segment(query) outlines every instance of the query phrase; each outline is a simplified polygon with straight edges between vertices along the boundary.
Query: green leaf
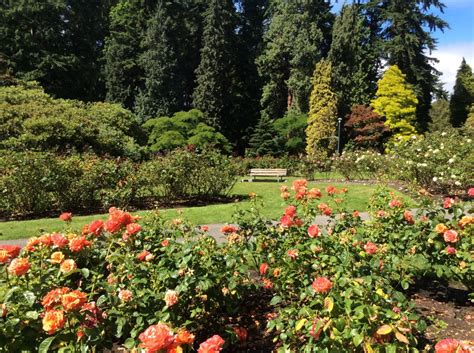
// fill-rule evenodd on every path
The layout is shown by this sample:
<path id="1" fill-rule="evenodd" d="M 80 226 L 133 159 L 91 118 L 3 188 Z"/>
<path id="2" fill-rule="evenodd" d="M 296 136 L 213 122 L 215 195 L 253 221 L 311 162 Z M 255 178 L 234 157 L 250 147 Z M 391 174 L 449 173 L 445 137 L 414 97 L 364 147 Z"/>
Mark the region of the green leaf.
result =
<path id="1" fill-rule="evenodd" d="M 275 296 L 271 299 L 270 304 L 271 305 L 275 305 L 279 304 L 282 300 L 282 298 L 278 296 Z"/>
<path id="2" fill-rule="evenodd" d="M 16 286 L 14 287 L 13 287 L 9 290 L 8 291 L 5 296 L 3 301 L 5 302 L 3 303 L 7 303 L 12 295 L 21 288 L 17 286 Z"/>
<path id="3" fill-rule="evenodd" d="M 28 304 L 31 306 L 35 303 L 36 297 L 33 292 L 29 291 L 25 291 L 23 294 Z"/>
<path id="4" fill-rule="evenodd" d="M 364 338 L 365 337 L 361 334 L 355 334 L 353 337 L 353 344 L 357 347 L 363 342 Z"/>
<path id="5" fill-rule="evenodd" d="M 38 319 L 39 316 L 38 312 L 34 311 L 28 311 L 27 313 L 26 311 L 25 317 L 29 319 L 34 320 Z"/>
<path id="6" fill-rule="evenodd" d="M 131 348 L 135 347 L 135 340 L 132 338 L 127 338 L 124 343 L 123 346 L 127 348 L 128 349 L 133 349 Z"/>
<path id="7" fill-rule="evenodd" d="M 84 278 L 88 278 L 90 274 L 90 273 L 89 269 L 85 268 L 83 268 L 82 267 L 81 272 Z"/>
<path id="8" fill-rule="evenodd" d="M 52 343 L 56 337 L 54 336 L 47 338 L 41 342 L 38 348 L 38 353 L 47 353 Z"/>

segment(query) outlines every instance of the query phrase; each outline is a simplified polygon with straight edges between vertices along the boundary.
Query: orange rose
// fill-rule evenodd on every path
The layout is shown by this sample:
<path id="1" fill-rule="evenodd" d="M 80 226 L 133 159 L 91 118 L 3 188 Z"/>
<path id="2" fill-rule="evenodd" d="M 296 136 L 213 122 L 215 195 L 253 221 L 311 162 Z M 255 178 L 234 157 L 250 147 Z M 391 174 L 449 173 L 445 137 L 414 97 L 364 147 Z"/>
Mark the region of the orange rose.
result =
<path id="1" fill-rule="evenodd" d="M 10 257 L 7 251 L 3 249 L 0 249 L 0 264 L 4 264 L 8 262 L 10 258 Z"/>
<path id="2" fill-rule="evenodd" d="M 54 334 L 57 330 L 59 330 L 64 327 L 66 320 L 63 310 L 51 310 L 46 312 L 44 317 L 42 321 L 43 325 L 43 330 L 47 332 L 50 335 Z"/>
<path id="3" fill-rule="evenodd" d="M 66 287 L 61 287 L 63 288 L 59 288 L 52 290 L 45 295 L 42 300 L 42 304 L 43 306 L 46 310 L 50 310 L 61 303 L 63 295 L 70 292 L 70 289 Z"/>
<path id="4" fill-rule="evenodd" d="M 69 247 L 72 252 L 78 252 L 90 245 L 90 242 L 86 240 L 85 236 L 77 236 L 79 237 L 72 238 L 70 241 Z"/>
<path id="5" fill-rule="evenodd" d="M 219 335 L 214 335 L 214 336 L 210 338 L 204 342 L 200 344 L 198 351 L 198 353 L 216 353 L 221 352 L 223 346 L 225 342 Z"/>
<path id="6" fill-rule="evenodd" d="M 454 243 L 458 241 L 458 232 L 457 232 L 453 230 L 447 230 L 443 235 L 445 241 L 447 242 Z"/>
<path id="7" fill-rule="evenodd" d="M 52 253 L 52 254 L 50 258 L 51 263 L 55 264 L 59 264 L 62 263 L 65 257 L 65 255 L 60 251 L 59 251 Z"/>
<path id="8" fill-rule="evenodd" d="M 59 216 L 60 220 L 67 222 L 70 222 L 72 219 L 72 213 L 66 212 L 63 213 Z"/>
<path id="9" fill-rule="evenodd" d="M 67 246 L 69 242 L 67 238 L 63 235 L 58 233 L 54 233 L 51 235 L 51 239 L 53 243 L 56 247 L 61 248 Z"/>
<path id="10" fill-rule="evenodd" d="M 435 230 L 438 234 L 442 234 L 448 230 L 448 228 L 443 224 L 441 223 L 436 225 Z"/>
<path id="11" fill-rule="evenodd" d="M 0 251 L 6 251 L 7 254 L 10 260 L 11 259 L 18 257 L 20 253 L 21 249 L 19 246 L 11 245 L 0 245 Z M 1 260 L 0 263 L 2 263 Z"/>
<path id="12" fill-rule="evenodd" d="M 176 291 L 172 290 L 167 290 L 166 294 L 165 295 L 164 300 L 167 306 L 170 307 L 174 305 L 178 302 L 178 296 Z"/>
<path id="13" fill-rule="evenodd" d="M 164 349 L 170 348 L 174 341 L 174 336 L 171 330 L 167 325 L 159 323 L 160 324 L 153 325 L 149 327 L 143 332 L 139 335 L 139 339 L 141 342 L 140 347 L 145 349 L 147 353 L 156 353 Z"/>
<path id="14" fill-rule="evenodd" d="M 463 216 L 459 222 L 460 227 L 464 228 L 466 226 L 474 223 L 474 217 L 472 216 Z"/>
<path id="15" fill-rule="evenodd" d="M 101 234 L 104 227 L 104 222 L 101 220 L 96 220 L 92 222 L 91 222 L 88 227 L 88 231 L 92 234 L 96 236 L 98 236 Z"/>
<path id="16" fill-rule="evenodd" d="M 119 292 L 118 296 L 121 301 L 125 302 L 129 302 L 133 298 L 133 294 L 130 290 L 124 289 L 126 290 L 122 289 Z"/>
<path id="17" fill-rule="evenodd" d="M 308 198 L 311 199 L 317 199 L 321 198 L 322 195 L 320 190 L 316 188 L 313 188 L 309 190 L 308 194 Z"/>
<path id="18" fill-rule="evenodd" d="M 191 345 L 194 342 L 195 336 L 185 329 L 182 329 L 178 331 L 178 333 L 175 339 L 175 343 L 179 345 L 183 344 L 187 344 Z"/>
<path id="19" fill-rule="evenodd" d="M 77 269 L 77 266 L 74 260 L 72 259 L 67 259 L 62 262 L 60 266 L 60 271 L 63 273 L 68 273 L 73 271 Z"/>
<path id="20" fill-rule="evenodd" d="M 112 233 L 118 232 L 122 227 L 122 225 L 119 221 L 111 219 L 111 220 L 106 221 L 104 225 L 104 228 L 107 232 Z"/>
<path id="21" fill-rule="evenodd" d="M 17 259 L 12 260 L 8 268 L 8 272 L 16 276 L 20 276 L 25 274 L 26 273 L 27 273 L 30 268 L 30 266 L 29 262 L 27 258 L 15 258 Z"/>
<path id="22" fill-rule="evenodd" d="M 316 279 L 315 280 L 312 284 L 313 289 L 318 293 L 326 293 L 330 291 L 333 285 L 331 281 L 325 277 L 320 277 Z"/>
<path id="23" fill-rule="evenodd" d="M 63 306 L 66 311 L 77 310 L 79 309 L 86 303 L 87 299 L 87 295 L 79 290 L 75 290 L 63 295 L 61 299 L 61 302 Z"/>

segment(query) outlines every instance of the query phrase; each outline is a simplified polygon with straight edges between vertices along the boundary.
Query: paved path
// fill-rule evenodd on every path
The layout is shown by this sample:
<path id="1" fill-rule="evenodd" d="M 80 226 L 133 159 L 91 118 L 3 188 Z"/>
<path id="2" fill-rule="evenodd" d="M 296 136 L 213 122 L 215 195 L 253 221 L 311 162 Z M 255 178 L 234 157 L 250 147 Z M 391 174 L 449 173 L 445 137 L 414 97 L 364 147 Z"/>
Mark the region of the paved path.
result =
<path id="1" fill-rule="evenodd" d="M 225 223 L 218 223 L 216 224 L 210 224 L 206 225 L 209 227 L 208 233 L 215 238 L 218 243 L 223 243 L 225 240 L 225 236 L 219 231 L 224 224 Z M 22 247 L 26 245 L 28 238 L 21 238 L 23 239 L 5 240 L 0 240 L 0 244 L 7 245 L 17 245 Z M 326 225 L 330 217 L 324 216 L 317 216 L 314 223 L 320 225 Z M 368 213 L 364 212 L 360 212 L 360 217 L 364 220 L 368 219 L 369 217 Z"/>

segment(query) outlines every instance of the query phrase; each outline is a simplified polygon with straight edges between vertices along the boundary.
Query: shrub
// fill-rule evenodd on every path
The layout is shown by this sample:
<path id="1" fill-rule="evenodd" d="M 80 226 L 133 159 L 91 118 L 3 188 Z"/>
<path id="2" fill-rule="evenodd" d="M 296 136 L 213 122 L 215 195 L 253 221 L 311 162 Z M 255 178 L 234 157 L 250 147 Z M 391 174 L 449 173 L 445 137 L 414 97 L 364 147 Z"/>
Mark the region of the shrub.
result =
<path id="1" fill-rule="evenodd" d="M 2 114 L 0 122 L 0 148 L 12 150 L 46 150 L 63 152 L 69 149 L 75 149 L 79 151 L 86 151 L 91 150 L 98 154 L 120 155 L 135 158 L 141 158 L 141 149 L 135 140 L 140 132 L 137 118 L 132 113 L 116 104 L 104 103 L 93 103 L 87 104 L 79 101 L 59 99 L 55 99 L 46 94 L 40 87 L 33 83 L 27 83 L 14 86 L 0 87 L 0 110 Z"/>
<path id="2" fill-rule="evenodd" d="M 27 215 L 37 215 L 52 211 L 69 210 L 90 211 L 107 208 L 113 205 L 124 207 L 131 205 L 140 205 L 144 200 L 173 202 L 180 200 L 199 199 L 203 200 L 226 195 L 235 181 L 236 171 L 230 158 L 213 151 L 198 153 L 186 151 L 175 151 L 164 157 L 157 157 L 147 162 L 138 163 L 126 158 L 109 159 L 90 154 L 58 156 L 52 153 L 30 152 L 0 153 L 0 210 L 4 216 Z"/>
<path id="3" fill-rule="evenodd" d="M 252 301 L 266 302 L 268 306 L 266 332 L 273 336 L 276 352 L 307 352 L 316 351 L 375 352 L 418 351 L 422 348 L 421 337 L 427 325 L 405 293 L 412 283 L 422 276 L 459 281 L 472 290 L 474 286 L 474 262 L 472 258 L 474 217 L 466 214 L 467 206 L 457 200 L 447 198 L 442 205 L 426 203 L 415 215 L 408 210 L 403 199 L 381 188 L 371 200 L 371 220 L 362 221 L 356 211 L 346 210 L 344 204 L 349 191 L 330 186 L 325 189 L 330 201 L 326 204 L 319 203 L 323 191 L 307 188 L 307 180 L 296 180 L 291 190 L 281 189 L 288 206 L 277 224 L 261 217 L 256 197 L 252 198 L 253 207 L 238 213 L 236 219 L 240 226 L 226 225 L 221 229 L 227 240 L 221 246 L 201 228 L 196 227 L 179 218 L 167 223 L 157 214 L 152 214 L 142 222 L 130 214 L 115 208 L 110 208 L 108 221 L 93 221 L 78 233 L 73 230 L 70 215 L 63 215 L 64 232 L 47 234 L 30 239 L 24 249 L 0 245 L 0 348 L 0 352 L 40 349 L 86 351 L 110 348 L 114 343 L 129 349 L 179 345 L 187 352 L 205 340 L 204 346 L 225 345 L 244 351 L 245 340 L 254 334 L 246 324 L 255 320 L 255 312 L 248 309 Z M 321 227 L 312 224 L 316 215 L 327 215 L 327 226 Z"/>
<path id="4" fill-rule="evenodd" d="M 360 148 L 371 148 L 381 150 L 385 136 L 389 130 L 385 125 L 381 116 L 377 114 L 369 107 L 361 105 L 356 105 L 352 107 L 350 114 L 346 116 L 345 126 L 348 131 L 351 138 L 355 145 Z"/>
<path id="5" fill-rule="evenodd" d="M 142 126 L 149 131 L 148 143 L 151 151 L 155 152 L 160 151 L 165 153 L 177 148 L 182 148 L 188 145 L 193 145 L 199 149 L 216 148 L 221 151 L 229 153 L 231 149 L 230 143 L 223 135 L 204 123 L 204 116 L 202 112 L 196 109 L 185 112 L 183 111 L 175 113 L 172 117 L 161 117 L 149 120 Z"/>

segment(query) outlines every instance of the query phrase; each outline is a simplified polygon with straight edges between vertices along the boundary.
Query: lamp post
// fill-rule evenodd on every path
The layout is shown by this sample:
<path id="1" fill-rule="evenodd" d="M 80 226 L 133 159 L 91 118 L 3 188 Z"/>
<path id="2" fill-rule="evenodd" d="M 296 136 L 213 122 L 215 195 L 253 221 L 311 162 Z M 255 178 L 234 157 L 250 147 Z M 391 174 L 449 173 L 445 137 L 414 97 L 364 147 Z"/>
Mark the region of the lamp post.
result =
<path id="1" fill-rule="evenodd" d="M 337 150 L 338 154 L 341 154 L 341 127 L 342 119 L 340 116 L 338 119 L 338 135 Z"/>

